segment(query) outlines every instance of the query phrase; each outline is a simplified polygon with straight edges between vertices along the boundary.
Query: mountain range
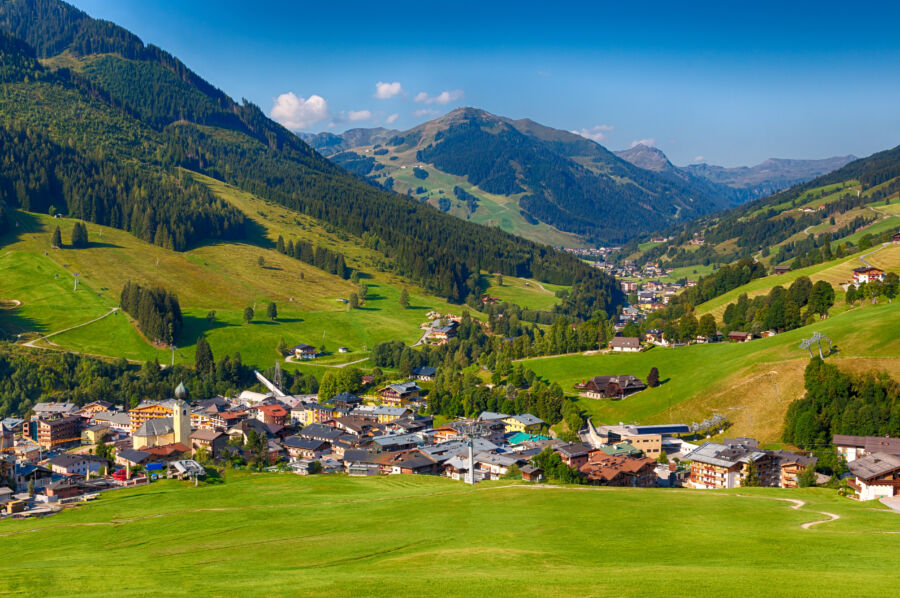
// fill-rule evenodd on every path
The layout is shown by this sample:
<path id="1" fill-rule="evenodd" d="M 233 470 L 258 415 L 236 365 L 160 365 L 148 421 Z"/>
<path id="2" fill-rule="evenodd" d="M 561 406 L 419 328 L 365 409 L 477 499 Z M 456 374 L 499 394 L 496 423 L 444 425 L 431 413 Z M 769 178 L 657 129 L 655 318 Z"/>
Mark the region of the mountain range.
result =
<path id="1" fill-rule="evenodd" d="M 249 102 L 238 103 L 193 72 L 176 57 L 112 23 L 96 19 L 59 0 L 8 0 L 0 4 L 0 142 L 11 158 L 0 162 L 0 205 L 5 210 L 56 213 L 125 230 L 141 240 L 178 251 L 225 239 L 263 243 L 238 208 L 215 194 L 191 173 L 205 175 L 316 220 L 344 237 L 352 236 L 384 256 L 378 266 L 452 301 L 462 301 L 479 292 L 479 272 L 486 271 L 589 287 L 590 301 L 581 301 L 575 291 L 571 302 L 581 310 L 612 309 L 621 298 L 614 281 L 571 256 L 505 233 L 458 220 L 404 196 L 368 185 L 331 162 Z M 297 227 L 297 259 L 313 261 L 339 276 L 348 276 L 343 256 L 333 255 Z"/>
<path id="2" fill-rule="evenodd" d="M 701 163 L 678 167 L 672 164 L 664 153 L 657 148 L 643 144 L 636 144 L 630 148 L 614 152 L 618 156 L 643 169 L 659 172 L 679 173 L 683 176 L 693 176 L 728 188 L 744 201 L 757 199 L 805 182 L 838 169 L 859 158 L 853 155 L 839 156 L 815 160 L 770 158 L 755 166 L 725 167 Z"/>
<path id="3" fill-rule="evenodd" d="M 527 119 L 513 120 L 467 106 L 405 131 L 386 129 L 351 129 L 343 133 L 300 134 L 304 140 L 326 157 L 378 185 L 412 195 L 444 211 L 477 222 L 494 225 L 527 238 L 558 245 L 623 243 L 643 234 L 719 211 L 826 172 L 847 163 L 853 156 L 816 161 L 769 161 L 754 168 L 732 169 L 704 165 L 681 168 L 674 166 L 659 149 L 640 145 L 616 153 L 575 133 L 548 127 Z"/>

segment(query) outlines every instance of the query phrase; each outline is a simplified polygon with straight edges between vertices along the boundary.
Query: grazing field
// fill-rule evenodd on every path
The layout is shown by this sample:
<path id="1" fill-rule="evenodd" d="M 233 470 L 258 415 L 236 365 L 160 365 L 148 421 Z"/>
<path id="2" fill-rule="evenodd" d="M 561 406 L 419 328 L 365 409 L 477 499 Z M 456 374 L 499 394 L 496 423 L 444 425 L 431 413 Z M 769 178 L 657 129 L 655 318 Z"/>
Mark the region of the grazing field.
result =
<path id="1" fill-rule="evenodd" d="M 486 295 L 495 296 L 501 300 L 514 303 L 525 309 L 539 309 L 544 310 L 552 308 L 560 300 L 555 296 L 555 291 L 567 288 L 563 286 L 546 283 L 540 283 L 534 280 L 509 277 L 503 277 L 503 286 L 498 286 L 498 280 L 496 276 L 485 276 L 488 285 L 485 291 Z"/>
<path id="2" fill-rule="evenodd" d="M 900 272 L 900 244 L 873 247 L 844 258 L 791 271 L 782 275 L 772 275 L 756 279 L 696 307 L 695 313 L 699 316 L 710 312 L 720 321 L 727 305 L 736 301 L 741 294 L 746 293 L 750 298 L 769 293 L 772 288 L 779 285 L 788 288 L 793 281 L 802 276 L 808 276 L 813 282 L 824 280 L 830 283 L 837 289 L 838 301 L 842 301 L 841 290 L 838 285 L 852 281 L 852 269 L 865 265 L 860 258 L 864 257 L 872 265 L 889 272 Z"/>
<path id="3" fill-rule="evenodd" d="M 765 442 L 780 440 L 784 416 L 789 403 L 803 394 L 803 372 L 809 358 L 808 352 L 798 349 L 800 341 L 817 331 L 829 336 L 840 350 L 828 360 L 843 368 L 856 371 L 876 370 L 900 373 L 900 303 L 894 304 L 867 305 L 843 312 L 824 321 L 770 338 L 754 340 L 748 343 L 721 343 L 674 348 L 655 348 L 636 354 L 615 353 L 587 355 L 582 354 L 523 360 L 523 364 L 545 380 L 559 382 L 565 391 L 574 395 L 573 385 L 585 378 L 597 375 L 633 374 L 644 381 L 652 367 L 658 367 L 662 384 L 619 401 L 580 398 L 580 403 L 596 423 L 697 423 L 716 412 L 726 416 L 733 426 L 725 432 L 727 436 L 748 435 Z"/>
<path id="4" fill-rule="evenodd" d="M 118 305 L 121 289 L 128 280 L 165 287 L 177 293 L 184 316 L 184 330 L 178 340 L 177 363 L 193 363 L 194 345 L 199 334 L 206 334 L 216 357 L 240 352 L 244 362 L 267 368 L 278 358 L 276 348 L 282 338 L 290 345 L 305 342 L 334 353 L 340 345 L 352 349 L 333 361 L 353 361 L 364 358 L 375 343 L 397 339 L 413 343 L 422 335 L 419 326 L 429 310 L 458 313 L 462 309 L 376 268 L 381 258 L 357 240 L 338 232 L 329 232 L 313 220 L 199 175 L 219 196 L 240 208 L 251 221 L 248 242 L 217 242 L 179 253 L 145 243 L 121 230 L 88 224 L 90 247 L 83 249 L 51 249 L 50 236 L 57 225 L 66 244 L 76 220 L 22 212 L 14 212 L 15 231 L 0 240 L 0 296 L 6 302 L 0 310 L 0 329 L 12 335 L 28 332 L 45 335 L 92 321 Z M 121 312 L 49 338 L 57 348 L 140 361 L 156 358 L 169 364 L 172 352 L 153 347 Z M 369 298 L 359 310 L 349 311 L 342 300 L 358 289 L 352 283 L 274 251 L 278 234 L 288 240 L 302 237 L 346 254 L 350 266 L 363 270 Z M 269 301 L 277 303 L 279 318 L 273 322 L 264 317 Z M 249 326 L 243 322 L 243 309 L 251 306 L 257 315 Z M 398 299 L 404 286 L 409 292 L 409 309 L 402 308 Z M 81 273 L 78 292 L 73 290 L 73 272 Z M 556 299 L 536 289 L 535 297 Z M 45 340 L 37 346 L 50 346 Z"/>
<path id="5" fill-rule="evenodd" d="M 442 596 L 729 595 L 756 596 L 844 596 L 850 579 L 856 596 L 881 596 L 896 580 L 896 570 L 890 565 L 900 545 L 900 517 L 874 504 L 859 504 L 822 489 L 798 490 L 756 489 L 716 492 L 570 487 L 554 488 L 489 482 L 473 488 L 445 479 L 423 476 L 359 477 L 227 473 L 227 482 L 193 488 L 187 483 L 164 481 L 145 488 L 110 492 L 94 503 L 42 520 L 0 523 L 0 553 L 16 556 L 0 560 L 0 596 L 95 595 Z M 797 509 L 785 498 L 805 502 Z M 804 529 L 803 523 L 827 521 Z M 122 573 L 110 576 L 111 565 Z"/>

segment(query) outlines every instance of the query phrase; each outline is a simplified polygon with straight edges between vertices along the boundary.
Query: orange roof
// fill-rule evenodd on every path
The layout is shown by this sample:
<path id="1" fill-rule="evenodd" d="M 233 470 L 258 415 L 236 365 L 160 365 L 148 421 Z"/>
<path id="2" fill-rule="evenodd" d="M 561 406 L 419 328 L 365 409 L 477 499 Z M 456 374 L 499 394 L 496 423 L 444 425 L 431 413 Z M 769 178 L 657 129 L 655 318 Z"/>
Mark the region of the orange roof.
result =
<path id="1" fill-rule="evenodd" d="M 255 408 L 268 415 L 273 416 L 285 416 L 289 413 L 285 408 L 280 405 L 276 404 L 267 404 L 263 405 L 260 405 Z"/>

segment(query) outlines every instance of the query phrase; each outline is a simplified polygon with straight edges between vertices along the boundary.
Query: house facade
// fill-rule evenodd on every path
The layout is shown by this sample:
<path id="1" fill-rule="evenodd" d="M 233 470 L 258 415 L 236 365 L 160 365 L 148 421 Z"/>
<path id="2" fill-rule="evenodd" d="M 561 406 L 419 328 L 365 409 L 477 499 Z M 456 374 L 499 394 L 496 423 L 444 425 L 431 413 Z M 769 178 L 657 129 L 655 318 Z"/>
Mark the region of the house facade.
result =
<path id="1" fill-rule="evenodd" d="M 608 398 L 622 398 L 645 389 L 646 385 L 640 380 L 634 376 L 630 375 L 622 375 L 620 376 L 596 376 L 585 381 L 580 384 L 576 384 L 575 388 L 582 391 L 582 395 L 586 397 L 595 399 Z"/>
<path id="2" fill-rule="evenodd" d="M 640 339 L 636 337 L 615 337 L 609 342 L 610 350 L 618 352 L 639 352 L 641 349 Z"/>
<path id="3" fill-rule="evenodd" d="M 885 272 L 878 268 L 867 266 L 854 268 L 852 275 L 852 280 L 854 285 L 867 284 L 876 281 L 883 281 L 885 276 Z"/>
<path id="4" fill-rule="evenodd" d="M 900 455 L 882 452 L 876 452 L 869 455 L 856 459 L 849 464 L 850 473 L 855 476 L 851 485 L 857 493 L 859 500 L 871 500 L 900 495 Z"/>

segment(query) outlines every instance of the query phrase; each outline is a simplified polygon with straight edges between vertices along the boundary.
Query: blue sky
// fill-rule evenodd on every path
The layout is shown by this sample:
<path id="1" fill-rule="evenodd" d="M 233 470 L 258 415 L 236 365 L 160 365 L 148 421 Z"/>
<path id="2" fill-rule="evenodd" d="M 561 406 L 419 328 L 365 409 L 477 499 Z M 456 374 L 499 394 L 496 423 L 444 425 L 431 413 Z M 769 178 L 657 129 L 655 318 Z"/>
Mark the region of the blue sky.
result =
<path id="1" fill-rule="evenodd" d="M 678 165 L 698 161 L 730 166 L 755 164 L 769 157 L 818 158 L 851 153 L 862 156 L 900 144 L 900 3 L 754 2 L 735 7 L 726 2 L 541 2 L 316 2 L 136 0 L 77 0 L 72 3 L 95 17 L 111 20 L 178 56 L 191 68 L 235 98 L 247 98 L 293 129 L 313 132 L 377 126 L 408 128 L 459 106 L 472 105 L 511 118 L 529 118 L 552 127 L 583 132 L 611 149 L 622 149 L 641 139 L 658 146 Z"/>

